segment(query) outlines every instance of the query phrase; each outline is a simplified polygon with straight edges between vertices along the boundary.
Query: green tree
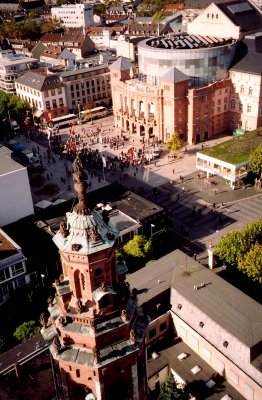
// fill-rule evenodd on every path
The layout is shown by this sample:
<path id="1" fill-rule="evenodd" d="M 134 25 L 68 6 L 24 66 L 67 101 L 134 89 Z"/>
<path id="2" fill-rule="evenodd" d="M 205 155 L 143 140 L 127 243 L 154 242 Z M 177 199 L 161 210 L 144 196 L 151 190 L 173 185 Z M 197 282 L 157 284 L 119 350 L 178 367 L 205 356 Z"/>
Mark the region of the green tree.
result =
<path id="1" fill-rule="evenodd" d="M 183 389 L 179 388 L 176 381 L 175 380 L 172 373 L 168 376 L 168 377 L 166 381 L 162 384 L 161 385 L 160 389 L 160 393 L 157 399 L 158 400 L 173 400 L 177 399 L 186 400 L 189 398 L 187 394 L 185 393 L 184 393 Z"/>
<path id="2" fill-rule="evenodd" d="M 164 17 L 161 11 L 157 11 L 153 14 L 152 19 L 152 21 L 158 25 L 158 37 L 160 34 L 160 29 L 159 31 L 160 23 L 164 18 Z"/>
<path id="3" fill-rule="evenodd" d="M 179 137 L 177 133 L 174 133 L 171 138 L 166 144 L 166 148 L 172 153 L 176 152 L 177 151 L 182 148 L 183 144 L 183 141 L 179 139 Z"/>
<path id="4" fill-rule="evenodd" d="M 46 33 L 54 31 L 62 27 L 62 25 L 63 21 L 59 19 L 55 18 L 53 19 L 51 19 L 47 22 L 41 25 L 41 33 Z"/>
<path id="5" fill-rule="evenodd" d="M 40 332 L 40 327 L 36 325 L 36 322 L 32 320 L 31 321 L 25 322 L 16 328 L 15 333 L 14 331 L 13 336 L 19 341 L 24 341 L 29 339 L 35 335 L 36 334 Z"/>
<path id="6" fill-rule="evenodd" d="M 249 169 L 254 173 L 258 175 L 260 175 L 262 172 L 262 145 L 258 147 L 257 148 L 252 154 L 249 160 Z"/>
<path id="7" fill-rule="evenodd" d="M 94 15 L 95 14 L 99 16 L 104 15 L 106 12 L 107 8 L 105 4 L 101 3 L 97 4 L 95 4 L 93 8 Z"/>
<path id="8" fill-rule="evenodd" d="M 229 265 L 237 266 L 239 257 L 246 249 L 245 239 L 241 231 L 231 231 L 223 236 L 218 242 L 215 249 L 216 256 L 223 262 Z"/>
<path id="9" fill-rule="evenodd" d="M 259 281 L 257 282 L 262 283 L 262 245 L 257 243 L 256 243 L 251 246 L 251 247 L 249 251 L 247 252 L 239 259 L 238 268 L 240 270 L 254 281 Z"/>
<path id="10" fill-rule="evenodd" d="M 135 235 L 133 239 L 127 242 L 127 243 L 123 248 L 125 254 L 136 258 L 146 258 L 147 255 L 149 255 L 152 249 L 152 241 L 144 236 L 140 235 Z"/>

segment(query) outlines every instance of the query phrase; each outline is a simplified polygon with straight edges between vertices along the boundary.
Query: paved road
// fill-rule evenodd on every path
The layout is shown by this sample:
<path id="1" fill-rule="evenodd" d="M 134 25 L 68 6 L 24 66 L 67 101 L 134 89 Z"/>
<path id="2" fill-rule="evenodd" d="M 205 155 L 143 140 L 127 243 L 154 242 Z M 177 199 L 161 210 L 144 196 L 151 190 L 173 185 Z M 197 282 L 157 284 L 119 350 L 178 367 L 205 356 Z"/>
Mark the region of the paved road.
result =
<path id="1" fill-rule="evenodd" d="M 126 171 L 128 175 L 127 180 L 121 180 L 118 172 L 113 175 L 107 171 L 105 175 L 106 183 L 98 178 L 100 174 L 98 170 L 96 176 L 88 177 L 92 184 L 91 191 L 107 184 L 116 181 L 137 192 L 142 185 L 144 189 L 144 196 L 169 210 L 175 231 L 200 251 L 207 248 L 210 242 L 215 243 L 227 231 L 238 228 L 255 219 L 262 218 L 262 195 L 254 187 L 232 191 L 221 179 L 216 177 L 212 179 L 213 185 L 207 186 L 204 179 L 197 179 L 197 173 L 195 167 L 195 153 L 201 146 L 187 146 L 187 151 L 182 150 L 175 162 L 168 162 L 167 153 L 162 146 L 164 156 L 156 161 L 156 165 L 152 162 L 145 170 L 130 168 Z M 59 160 L 57 155 L 53 155 L 55 162 L 48 164 L 46 156 L 46 151 L 49 144 L 47 139 L 42 136 L 34 136 L 31 141 L 26 143 L 29 148 L 36 145 L 35 141 L 38 143 L 44 166 L 46 168 L 45 177 L 49 176 L 49 181 L 57 184 L 60 190 L 59 197 L 65 199 L 73 198 L 75 194 L 73 190 L 72 177 L 66 179 L 66 183 L 62 182 L 61 178 L 66 177 L 66 169 L 71 170 L 71 165 L 69 161 Z M 132 146 L 138 148 L 143 147 L 139 140 L 130 136 L 129 141 L 125 143 L 125 147 L 113 150 L 107 145 L 96 144 L 90 146 L 93 150 L 97 149 L 110 156 L 118 155 L 122 151 L 126 151 Z M 91 123 L 84 125 L 86 132 L 91 129 L 95 131 L 97 127 L 102 125 L 102 136 L 116 136 L 121 132 L 112 127 L 112 117 L 108 117 L 91 125 Z M 33 189 L 33 203 L 48 197 Z M 219 138 L 205 143 L 205 147 L 230 139 L 231 138 Z M 69 130 L 67 128 L 60 131 L 63 139 L 67 138 Z M 23 143 L 27 142 L 24 136 L 19 136 L 18 140 Z M 76 133 L 82 133 L 83 126 L 77 126 Z M 216 203 L 216 208 L 214 214 L 211 210 L 212 203 Z M 185 177 L 182 184 L 179 179 L 180 174 Z M 147 146 L 146 151 L 151 151 L 152 147 Z M 223 201 L 224 207 L 220 208 Z M 158 188 L 156 194 L 154 188 Z"/>

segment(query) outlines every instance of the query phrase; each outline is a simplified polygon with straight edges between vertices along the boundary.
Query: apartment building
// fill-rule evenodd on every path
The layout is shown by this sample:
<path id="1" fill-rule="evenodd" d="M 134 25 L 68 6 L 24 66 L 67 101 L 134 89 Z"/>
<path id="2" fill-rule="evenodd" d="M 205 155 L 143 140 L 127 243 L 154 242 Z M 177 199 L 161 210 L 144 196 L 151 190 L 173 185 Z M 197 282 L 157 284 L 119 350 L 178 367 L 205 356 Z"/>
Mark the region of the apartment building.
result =
<path id="1" fill-rule="evenodd" d="M 26 71 L 30 69 L 36 68 L 38 64 L 38 60 L 34 58 L 26 57 L 22 55 L 12 54 L 4 55 L 0 54 L 0 89 L 7 93 L 16 94 L 15 82 L 18 77 Z"/>
<path id="2" fill-rule="evenodd" d="M 33 72 L 29 72 L 18 78 L 15 83 L 17 94 L 21 99 L 28 101 L 35 111 L 35 115 L 44 119 L 47 120 L 64 115 L 68 113 L 65 90 L 64 86 L 58 75 L 48 73 L 47 69 L 39 69 Z"/>
<path id="3" fill-rule="evenodd" d="M 25 264 L 26 259 L 22 252 L 22 250 L 19 245 L 14 242 L 1 228 L 0 230 L 0 305 L 6 302 L 9 298 L 12 292 L 19 287 L 24 285 L 30 283 L 30 276 L 27 274 L 26 263 Z"/>
<path id="4" fill-rule="evenodd" d="M 93 12 L 93 3 L 84 3 L 82 4 L 64 4 L 60 6 L 54 7 L 51 8 L 52 19 L 57 18 L 55 19 L 62 20 L 62 25 L 68 28 L 85 28 L 94 25 Z"/>
<path id="5" fill-rule="evenodd" d="M 86 68 L 88 67 L 82 67 L 72 70 L 64 71 L 59 74 L 61 80 L 64 85 L 68 108 L 70 110 L 74 110 L 78 111 L 79 104 L 84 107 L 86 106 L 93 107 L 101 105 L 107 106 L 111 105 L 111 96 L 110 73 L 108 66 L 105 63 L 97 66 Z"/>
<path id="6" fill-rule="evenodd" d="M 93 41 L 88 37 L 83 34 L 75 33 L 77 34 L 71 33 L 47 33 L 39 40 L 46 46 L 60 46 L 67 49 L 76 55 L 77 59 L 81 59 L 93 53 L 95 49 L 95 45 Z"/>

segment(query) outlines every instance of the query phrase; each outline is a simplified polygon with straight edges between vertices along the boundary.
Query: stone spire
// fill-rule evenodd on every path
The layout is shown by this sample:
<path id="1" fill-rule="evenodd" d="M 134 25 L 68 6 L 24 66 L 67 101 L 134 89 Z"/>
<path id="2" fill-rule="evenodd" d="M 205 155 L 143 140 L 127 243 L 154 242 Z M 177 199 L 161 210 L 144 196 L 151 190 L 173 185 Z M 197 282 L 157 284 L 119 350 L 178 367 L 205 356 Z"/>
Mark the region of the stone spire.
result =
<path id="1" fill-rule="evenodd" d="M 78 214 L 84 215 L 88 215 L 90 212 L 90 210 L 87 205 L 87 198 L 86 193 L 87 185 L 86 181 L 87 177 L 86 173 L 84 171 L 82 162 L 79 154 L 78 153 L 73 164 L 73 173 L 74 187 L 77 194 L 78 200 L 78 204 L 74 207 L 74 211 Z"/>

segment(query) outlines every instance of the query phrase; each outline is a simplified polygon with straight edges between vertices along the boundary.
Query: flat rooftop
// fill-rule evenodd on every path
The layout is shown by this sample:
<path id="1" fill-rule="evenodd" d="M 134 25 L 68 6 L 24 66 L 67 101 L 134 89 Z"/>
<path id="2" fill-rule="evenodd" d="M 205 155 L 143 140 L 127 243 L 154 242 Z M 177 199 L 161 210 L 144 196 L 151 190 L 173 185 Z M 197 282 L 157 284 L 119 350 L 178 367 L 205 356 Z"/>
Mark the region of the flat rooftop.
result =
<path id="1" fill-rule="evenodd" d="M 146 41 L 147 46 L 159 49 L 177 49 L 175 50 L 184 49 L 189 49 L 193 50 L 194 49 L 207 48 L 218 47 L 234 43 L 235 41 L 234 39 L 218 38 L 210 36 L 190 35 L 186 33 L 182 33 L 184 34 L 179 34 L 173 35 L 169 37 L 165 37 L 153 38 Z"/>
<path id="2" fill-rule="evenodd" d="M 226 162 L 233 165 L 237 165 L 248 161 L 249 158 L 252 153 L 258 146 L 262 145 L 262 128 L 260 128 L 255 130 L 244 134 L 238 137 L 233 138 L 225 142 L 206 149 L 198 152 L 199 154 L 203 154 L 210 157 Z"/>
<path id="3" fill-rule="evenodd" d="M 15 161 L 11 158 L 11 152 L 7 147 L 3 146 L 0 145 L 0 176 L 3 175 L 17 171 L 21 169 L 26 169 L 25 167 Z"/>

